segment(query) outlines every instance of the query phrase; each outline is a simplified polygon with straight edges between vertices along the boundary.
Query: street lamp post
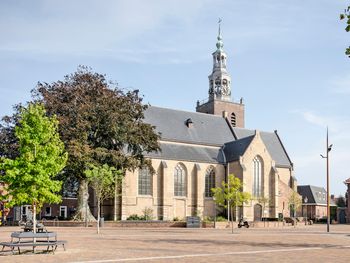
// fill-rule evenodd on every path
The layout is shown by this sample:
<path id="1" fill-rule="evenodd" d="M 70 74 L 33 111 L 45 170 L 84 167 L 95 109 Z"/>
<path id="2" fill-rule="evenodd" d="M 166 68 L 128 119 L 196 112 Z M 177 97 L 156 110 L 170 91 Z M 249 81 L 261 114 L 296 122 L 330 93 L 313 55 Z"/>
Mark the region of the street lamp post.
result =
<path id="1" fill-rule="evenodd" d="M 305 212 L 305 225 L 307 225 L 308 217 L 308 207 L 307 205 L 308 199 L 305 195 L 304 202 L 304 208 L 302 209 L 303 215 L 304 217 L 304 210 Z"/>
<path id="2" fill-rule="evenodd" d="M 330 194 L 329 187 L 329 152 L 331 151 L 333 144 L 329 145 L 328 138 L 328 126 L 327 128 L 326 145 L 326 156 L 323 156 L 321 153 L 321 157 L 326 159 L 326 167 L 327 185 L 327 222 L 327 232 L 329 232 L 330 218 L 330 197 L 329 192 Z"/>

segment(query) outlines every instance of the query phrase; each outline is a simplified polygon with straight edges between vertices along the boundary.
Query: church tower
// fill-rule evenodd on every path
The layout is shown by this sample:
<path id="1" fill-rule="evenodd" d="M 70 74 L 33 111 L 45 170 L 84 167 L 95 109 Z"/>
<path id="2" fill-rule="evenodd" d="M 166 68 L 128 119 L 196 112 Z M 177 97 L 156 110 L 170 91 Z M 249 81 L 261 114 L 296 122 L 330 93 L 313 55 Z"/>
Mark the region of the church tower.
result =
<path id="1" fill-rule="evenodd" d="M 223 48 L 223 43 L 221 33 L 221 18 L 219 21 L 219 27 L 217 40 L 216 47 L 216 52 L 212 53 L 213 59 L 213 68 L 212 73 L 208 76 L 209 80 L 209 89 L 208 93 L 209 97 L 207 101 L 201 104 L 198 100 L 196 110 L 198 112 L 217 115 L 221 115 L 227 118 L 230 122 L 233 127 L 244 127 L 244 106 L 242 98 L 239 103 L 236 103 L 231 100 L 231 78 L 227 70 L 227 56 Z"/>

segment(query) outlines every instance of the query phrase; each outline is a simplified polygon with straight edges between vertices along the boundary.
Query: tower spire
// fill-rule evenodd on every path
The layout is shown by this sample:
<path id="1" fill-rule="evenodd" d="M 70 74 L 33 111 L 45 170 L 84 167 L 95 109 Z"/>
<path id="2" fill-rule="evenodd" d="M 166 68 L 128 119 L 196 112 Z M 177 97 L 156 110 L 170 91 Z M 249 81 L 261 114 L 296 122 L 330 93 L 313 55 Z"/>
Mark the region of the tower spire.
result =
<path id="1" fill-rule="evenodd" d="M 223 43 L 221 33 L 221 23 L 223 19 L 219 18 L 218 23 L 218 33 L 216 47 L 217 47 L 216 51 L 212 54 L 213 56 L 213 69 L 212 73 L 209 77 L 209 99 L 211 100 L 215 99 L 227 101 L 231 101 L 231 78 L 227 71 L 226 66 L 226 62 L 227 56 L 223 49 Z"/>

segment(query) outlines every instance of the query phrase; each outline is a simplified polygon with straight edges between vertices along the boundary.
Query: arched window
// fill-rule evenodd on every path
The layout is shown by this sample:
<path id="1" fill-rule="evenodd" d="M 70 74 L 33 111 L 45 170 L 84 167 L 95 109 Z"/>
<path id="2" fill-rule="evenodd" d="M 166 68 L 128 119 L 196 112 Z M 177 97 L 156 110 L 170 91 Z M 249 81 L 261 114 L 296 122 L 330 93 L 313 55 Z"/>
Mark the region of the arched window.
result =
<path id="1" fill-rule="evenodd" d="M 231 125 L 234 127 L 236 127 L 236 117 L 235 113 L 232 113 L 231 116 Z"/>
<path id="2" fill-rule="evenodd" d="M 257 156 L 253 159 L 253 192 L 252 192 L 254 197 L 261 197 L 262 195 L 262 163 L 261 159 Z"/>
<path id="3" fill-rule="evenodd" d="M 146 167 L 139 170 L 138 183 L 138 194 L 141 195 L 152 195 L 152 176 L 148 168 Z"/>
<path id="4" fill-rule="evenodd" d="M 211 189 L 214 188 L 215 188 L 215 172 L 213 167 L 209 167 L 206 172 L 205 179 L 205 197 L 212 197 L 213 195 Z"/>
<path id="5" fill-rule="evenodd" d="M 186 196 L 186 173 L 185 168 L 182 164 L 179 164 L 175 167 L 174 172 L 174 195 L 177 196 Z"/>

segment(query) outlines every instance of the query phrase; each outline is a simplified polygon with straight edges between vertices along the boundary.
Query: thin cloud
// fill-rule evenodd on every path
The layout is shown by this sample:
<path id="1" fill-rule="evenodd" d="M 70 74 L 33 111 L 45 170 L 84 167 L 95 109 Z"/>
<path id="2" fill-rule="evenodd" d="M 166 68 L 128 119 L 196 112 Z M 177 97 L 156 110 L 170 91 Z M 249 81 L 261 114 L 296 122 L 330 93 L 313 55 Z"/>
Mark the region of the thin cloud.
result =
<path id="1" fill-rule="evenodd" d="M 331 89 L 334 93 L 343 94 L 350 94 L 350 74 L 340 77 L 338 77 L 334 79 L 330 82 Z"/>
<path id="2" fill-rule="evenodd" d="M 334 145 L 330 154 L 331 174 L 331 192 L 337 195 L 342 193 L 340 189 L 345 189 L 342 182 L 346 179 L 350 177 L 348 173 L 348 164 L 350 161 L 350 157 L 348 149 L 350 148 L 350 137 L 348 132 L 350 128 L 350 121 L 345 116 L 327 116 L 311 111 L 307 111 L 295 110 L 294 113 L 298 114 L 308 123 L 316 126 L 323 127 L 329 126 L 329 143 Z M 325 146 L 325 137 L 314 136 L 313 140 L 319 142 L 312 146 L 309 144 L 305 147 L 304 151 L 300 151 L 298 155 L 294 158 L 295 163 L 297 164 L 296 171 L 303 184 L 308 184 L 311 182 L 319 182 L 319 186 L 324 185 L 325 175 L 325 162 L 320 156 L 320 154 L 324 154 Z M 332 189 L 337 189 L 333 192 Z"/>

